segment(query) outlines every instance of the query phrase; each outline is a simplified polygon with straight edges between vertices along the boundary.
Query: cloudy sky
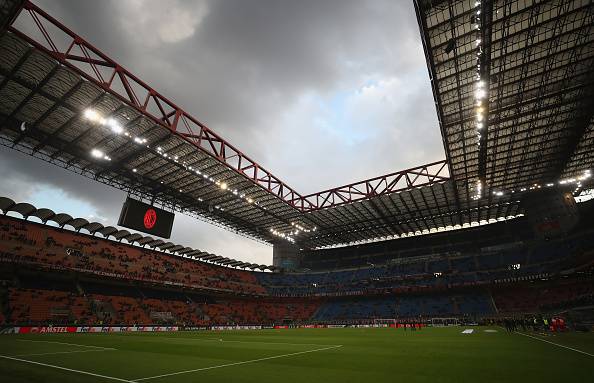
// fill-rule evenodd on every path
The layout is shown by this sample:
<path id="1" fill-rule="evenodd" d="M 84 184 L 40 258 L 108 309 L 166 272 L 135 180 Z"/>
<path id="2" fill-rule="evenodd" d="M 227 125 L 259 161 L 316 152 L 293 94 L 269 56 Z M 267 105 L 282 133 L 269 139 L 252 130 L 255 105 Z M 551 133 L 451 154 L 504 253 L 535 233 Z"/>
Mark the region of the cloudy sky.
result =
<path id="1" fill-rule="evenodd" d="M 206 1 L 156 0 L 35 0 L 37 4 L 217 132 L 302 194 L 306 194 L 444 158 L 437 118 L 412 1 L 398 0 L 357 1 L 337 0 L 218 0 Z M 116 224 L 125 194 L 2 147 L 0 151 L 0 194 L 55 210 Z M 188 217 L 177 215 L 172 241 L 229 257 L 260 263 L 272 263 L 272 248 L 238 236 Z"/>

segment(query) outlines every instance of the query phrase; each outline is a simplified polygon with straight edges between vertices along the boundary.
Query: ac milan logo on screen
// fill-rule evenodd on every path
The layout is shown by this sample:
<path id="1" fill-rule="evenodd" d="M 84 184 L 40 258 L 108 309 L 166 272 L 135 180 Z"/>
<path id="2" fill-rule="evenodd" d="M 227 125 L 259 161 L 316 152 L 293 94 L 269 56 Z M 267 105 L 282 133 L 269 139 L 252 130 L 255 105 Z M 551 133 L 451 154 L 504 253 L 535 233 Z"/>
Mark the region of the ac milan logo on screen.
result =
<path id="1" fill-rule="evenodd" d="M 157 219 L 157 215 L 154 209 L 148 209 L 145 214 L 144 217 L 144 227 L 147 229 L 151 229 L 155 226 Z"/>

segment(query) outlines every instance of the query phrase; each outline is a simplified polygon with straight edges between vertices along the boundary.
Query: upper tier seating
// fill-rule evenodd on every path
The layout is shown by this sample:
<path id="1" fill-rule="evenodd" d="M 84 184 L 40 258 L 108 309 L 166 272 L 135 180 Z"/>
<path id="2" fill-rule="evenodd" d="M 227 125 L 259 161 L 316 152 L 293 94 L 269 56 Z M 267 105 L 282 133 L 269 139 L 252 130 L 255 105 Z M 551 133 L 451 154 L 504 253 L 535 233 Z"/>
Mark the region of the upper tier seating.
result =
<path id="1" fill-rule="evenodd" d="M 79 270 L 86 270 L 96 273 L 112 274 L 126 278 L 140 280 L 150 280 L 164 282 L 172 282 L 189 286 L 221 289 L 244 293 L 265 294 L 266 290 L 258 283 L 254 273 L 212 265 L 181 257 L 128 245 L 96 237 L 71 232 L 0 216 L 0 261 L 10 262 L 39 263 L 55 267 Z"/>
<path id="2" fill-rule="evenodd" d="M 462 244 L 460 248 L 467 249 L 467 253 L 458 252 L 428 255 L 415 254 L 416 258 L 395 259 L 387 263 L 346 270 L 302 273 L 278 273 L 250 272 L 210 264 L 167 253 L 150 250 L 97 237 L 68 231 L 0 215 L 0 264 L 26 264 L 34 267 L 64 269 L 109 276 L 131 281 L 142 281 L 208 290 L 215 290 L 244 295 L 249 294 L 281 296 L 310 296 L 351 295 L 357 293 L 407 292 L 412 291 L 441 290 L 457 286 L 475 285 L 556 273 L 562 270 L 591 263 L 594 246 L 593 234 L 588 231 L 578 233 L 568 238 L 536 246 L 521 242 L 480 249 Z M 35 286 L 42 289 L 52 286 Z M 93 291 L 98 294 L 106 294 L 101 291 Z"/>

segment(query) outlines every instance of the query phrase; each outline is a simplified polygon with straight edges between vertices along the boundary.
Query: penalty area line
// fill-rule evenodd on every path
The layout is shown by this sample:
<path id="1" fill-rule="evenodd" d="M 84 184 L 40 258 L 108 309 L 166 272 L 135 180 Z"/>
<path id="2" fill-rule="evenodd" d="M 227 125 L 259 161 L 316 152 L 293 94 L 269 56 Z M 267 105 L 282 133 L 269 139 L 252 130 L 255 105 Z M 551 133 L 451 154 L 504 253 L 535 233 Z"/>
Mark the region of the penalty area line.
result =
<path id="1" fill-rule="evenodd" d="M 86 371 L 78 370 L 50 364 L 23 359 L 4 355 L 0 355 L 0 358 L 32 364 L 50 368 L 81 374 L 86 375 L 103 378 L 105 379 L 123 382 L 129 383 L 133 383 L 133 381 L 115 377 L 94 373 Z"/>
<path id="2" fill-rule="evenodd" d="M 255 359 L 212 366 L 188 370 L 181 371 L 165 374 L 142 378 L 133 379 L 132 382 L 137 382 L 149 380 L 178 375 L 191 373 L 196 372 L 240 365 L 281 358 L 315 352 L 338 348 L 342 347 L 342 345 L 335 345 L 337 346 L 328 347 L 285 354 Z"/>
<path id="3" fill-rule="evenodd" d="M 531 335 L 519 332 L 516 332 L 517 334 L 537 340 L 557 346 L 563 348 L 576 352 L 592 357 L 594 357 L 594 354 L 593 354 L 577 349 L 567 346 L 552 342 L 538 337 L 532 336 Z"/>

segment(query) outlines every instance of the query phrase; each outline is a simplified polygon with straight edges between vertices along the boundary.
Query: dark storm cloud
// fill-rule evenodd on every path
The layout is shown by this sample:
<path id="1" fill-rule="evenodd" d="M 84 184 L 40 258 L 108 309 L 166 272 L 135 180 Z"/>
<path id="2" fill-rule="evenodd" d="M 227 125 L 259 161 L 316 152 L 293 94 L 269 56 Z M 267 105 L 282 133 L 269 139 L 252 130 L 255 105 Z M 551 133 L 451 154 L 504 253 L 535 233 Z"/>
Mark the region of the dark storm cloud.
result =
<path id="1" fill-rule="evenodd" d="M 13 150 L 0 146 L 0 180 L 0 195 L 9 197 L 18 202 L 29 202 L 29 198 L 43 186 L 62 190 L 71 198 L 75 198 L 100 208 L 105 215 L 117 217 L 119 207 L 114 202 L 123 202 L 123 194 L 105 185 L 85 179 L 79 175 Z M 59 210 L 59 206 L 36 206 L 40 208 L 46 207 Z M 63 201 L 56 201 L 57 205 Z"/>
<path id="2" fill-rule="evenodd" d="M 443 150 L 412 2 L 407 1 L 283 0 L 150 1 L 132 0 L 92 1 L 44 0 L 39 5 L 152 86 L 202 121 L 300 192 L 307 193 L 443 158 Z M 51 185 L 89 202 L 115 219 L 123 196 L 108 188 L 34 161 L 22 161 L 15 153 L 0 149 L 0 172 L 7 184 L 25 188 L 35 183 Z M 203 225 L 184 220 L 184 225 L 176 228 L 181 238 L 200 239 L 200 244 L 187 244 L 225 255 L 270 262 L 270 251 L 248 242 L 237 241 L 232 254 L 226 249 L 227 235 Z"/>
<path id="3" fill-rule="evenodd" d="M 147 82 L 266 166 L 274 166 L 275 155 L 269 152 L 268 131 L 279 129 L 277 118 L 279 111 L 288 110 L 305 92 L 329 93 L 339 87 L 352 88 L 366 76 L 386 77 L 405 73 L 419 68 L 426 72 L 422 55 L 412 3 L 405 1 L 277 1 L 251 1 L 240 0 L 203 2 L 79 1 L 71 10 L 71 2 L 48 1 L 43 7 L 55 8 L 65 22 Z M 172 43 L 162 41 L 163 29 L 189 28 L 178 23 L 183 13 L 207 12 L 205 16 L 196 22 L 191 36 Z M 165 15 L 173 8 L 178 11 L 177 17 Z"/>

